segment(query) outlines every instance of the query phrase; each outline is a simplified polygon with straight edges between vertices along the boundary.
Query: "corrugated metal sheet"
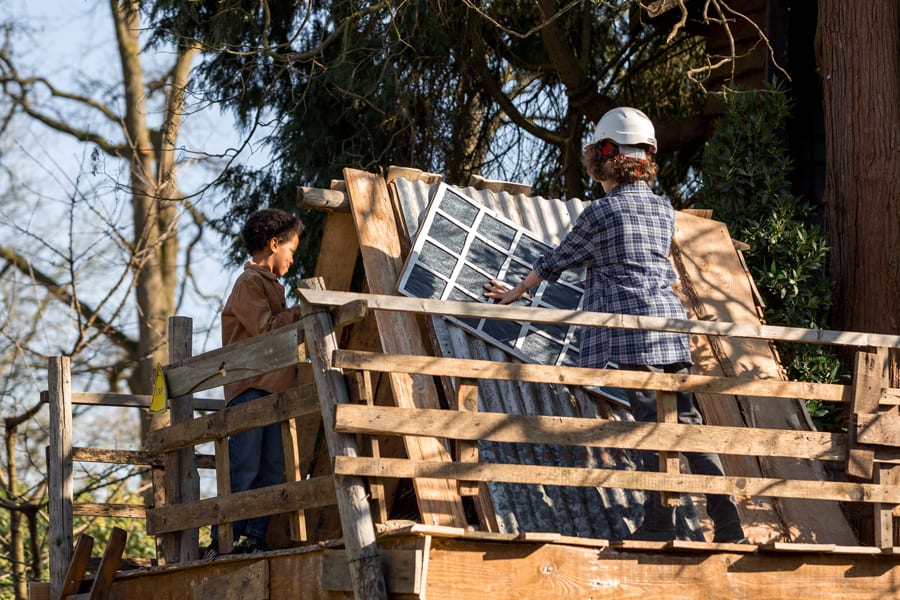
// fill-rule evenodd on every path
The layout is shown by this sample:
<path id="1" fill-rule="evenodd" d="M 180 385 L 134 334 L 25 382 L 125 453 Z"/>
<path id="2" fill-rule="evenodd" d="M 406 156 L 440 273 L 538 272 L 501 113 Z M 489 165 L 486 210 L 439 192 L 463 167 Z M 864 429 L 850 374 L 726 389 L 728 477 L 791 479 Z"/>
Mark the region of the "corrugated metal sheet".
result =
<path id="1" fill-rule="evenodd" d="M 531 532 L 558 532 L 565 535 L 615 540 L 623 538 L 640 522 L 643 492 L 631 490 L 511 484 L 491 481 L 489 488 L 500 530 L 508 533 Z M 581 389 L 557 385 L 483 380 L 479 382 L 479 410 L 515 414 L 630 419 L 628 411 L 589 395 Z M 472 188 L 457 188 L 462 193 L 537 234 L 554 246 L 560 241 L 585 206 L 581 200 L 560 201 L 528 196 L 476 190 Z M 487 462 L 625 469 L 634 469 L 634 462 L 629 454 L 616 449 L 602 449 L 581 447 L 480 442 L 479 447 L 481 460 Z M 436 317 L 432 323 L 442 356 L 510 361 L 519 360 L 450 322 Z M 437 185 L 397 179 L 395 183 L 405 224 L 412 238 Z M 678 532 L 680 538 L 702 540 L 702 533 L 692 502 L 686 497 L 679 511 Z"/>

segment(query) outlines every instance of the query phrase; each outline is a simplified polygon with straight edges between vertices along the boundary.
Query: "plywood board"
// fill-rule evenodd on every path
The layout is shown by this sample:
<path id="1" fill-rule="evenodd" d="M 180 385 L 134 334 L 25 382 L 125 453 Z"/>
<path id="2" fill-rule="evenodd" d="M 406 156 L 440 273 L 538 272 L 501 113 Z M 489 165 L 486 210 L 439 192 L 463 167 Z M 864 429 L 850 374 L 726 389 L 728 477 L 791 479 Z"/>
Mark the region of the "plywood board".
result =
<path id="1" fill-rule="evenodd" d="M 724 224 L 678 212 L 673 255 L 690 315 L 695 318 L 737 323 L 760 324 L 751 283 Z M 755 541 L 765 541 L 778 532 L 776 526 L 770 533 L 759 527 L 764 523 L 783 523 L 784 541 L 827 543 L 850 545 L 859 543 L 837 503 L 786 499 L 777 504 L 743 503 L 740 509 Z M 784 376 L 774 351 L 766 340 L 741 339 L 725 337 L 692 336 L 695 365 L 694 372 L 700 374 L 781 380 Z M 798 401 L 769 398 L 713 398 L 698 394 L 698 401 L 708 424 L 759 427 L 774 429 L 808 429 L 805 409 Z M 773 458 L 753 459 L 727 456 L 722 458 L 728 473 L 778 478 L 828 480 L 821 462 Z"/>

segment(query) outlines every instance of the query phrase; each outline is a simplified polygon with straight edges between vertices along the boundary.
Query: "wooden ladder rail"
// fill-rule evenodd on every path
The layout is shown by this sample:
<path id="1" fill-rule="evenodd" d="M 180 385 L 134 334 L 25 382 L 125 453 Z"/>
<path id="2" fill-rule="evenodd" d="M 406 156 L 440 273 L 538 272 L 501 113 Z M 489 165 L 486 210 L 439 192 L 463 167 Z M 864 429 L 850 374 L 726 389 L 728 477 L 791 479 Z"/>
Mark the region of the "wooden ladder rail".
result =
<path id="1" fill-rule="evenodd" d="M 84 580 L 94 543 L 93 538 L 85 533 L 80 535 L 66 574 L 65 581 L 57 600 L 106 600 L 108 596 L 122 557 L 127 539 L 127 533 L 121 528 L 113 527 L 99 566 L 95 574 L 89 592 L 81 594 L 79 591 Z"/>

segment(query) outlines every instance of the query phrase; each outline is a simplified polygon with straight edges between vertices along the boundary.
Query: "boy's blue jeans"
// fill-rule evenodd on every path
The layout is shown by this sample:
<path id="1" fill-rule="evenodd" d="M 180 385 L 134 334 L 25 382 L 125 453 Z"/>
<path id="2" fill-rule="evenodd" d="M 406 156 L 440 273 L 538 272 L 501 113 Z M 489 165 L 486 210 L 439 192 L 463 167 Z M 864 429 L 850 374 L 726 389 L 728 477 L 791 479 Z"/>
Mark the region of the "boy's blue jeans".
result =
<path id="1" fill-rule="evenodd" d="M 278 484 L 284 482 L 284 454 L 280 422 L 263 427 L 250 430 L 229 437 L 229 448 L 231 493 L 239 492 Z M 269 518 L 266 516 L 233 522 L 233 529 L 235 542 L 243 535 L 254 537 L 265 541 Z M 250 388 L 228 402 L 227 407 L 231 408 L 271 394 L 256 388 Z M 217 542 L 218 528 L 214 526 L 211 533 L 212 541 Z"/>

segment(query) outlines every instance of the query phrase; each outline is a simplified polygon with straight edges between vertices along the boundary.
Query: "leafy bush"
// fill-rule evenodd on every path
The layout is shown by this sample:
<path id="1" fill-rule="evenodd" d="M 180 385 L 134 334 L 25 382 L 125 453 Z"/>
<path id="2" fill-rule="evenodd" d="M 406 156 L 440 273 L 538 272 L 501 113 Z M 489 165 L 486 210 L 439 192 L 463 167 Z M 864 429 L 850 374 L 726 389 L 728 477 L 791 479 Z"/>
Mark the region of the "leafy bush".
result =
<path id="1" fill-rule="evenodd" d="M 789 100 L 781 90 L 770 86 L 767 90 L 748 92 L 727 89 L 721 96 L 725 110 L 704 150 L 701 166 L 703 185 L 697 195 L 698 204 L 713 209 L 715 217 L 727 224 L 733 237 L 749 244 L 745 259 L 765 304 L 767 320 L 770 324 L 811 328 L 825 328 L 832 294 L 824 266 L 828 251 L 822 229 L 811 222 L 815 206 L 792 193 L 789 177 L 791 165 L 783 138 L 783 128 L 791 108 Z M 841 379 L 838 360 L 828 347 L 779 343 L 778 350 L 791 379 L 832 383 Z M 831 404 L 810 403 L 806 406 L 819 428 L 831 430 L 838 426 L 840 406 Z"/>

